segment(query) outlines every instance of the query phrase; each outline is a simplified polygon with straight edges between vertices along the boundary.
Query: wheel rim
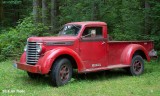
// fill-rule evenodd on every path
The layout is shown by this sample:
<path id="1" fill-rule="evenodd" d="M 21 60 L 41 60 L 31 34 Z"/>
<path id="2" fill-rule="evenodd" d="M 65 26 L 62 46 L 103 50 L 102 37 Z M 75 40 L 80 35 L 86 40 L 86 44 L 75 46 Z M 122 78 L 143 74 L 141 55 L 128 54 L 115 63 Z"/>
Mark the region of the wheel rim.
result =
<path id="1" fill-rule="evenodd" d="M 64 82 L 64 81 L 68 80 L 69 76 L 69 70 L 68 66 L 64 65 L 63 65 L 60 70 L 60 75 L 59 73 L 61 81 Z"/>
<path id="2" fill-rule="evenodd" d="M 142 70 L 142 63 L 140 61 L 136 60 L 135 60 L 134 64 L 133 69 L 136 74 L 140 74 Z"/>

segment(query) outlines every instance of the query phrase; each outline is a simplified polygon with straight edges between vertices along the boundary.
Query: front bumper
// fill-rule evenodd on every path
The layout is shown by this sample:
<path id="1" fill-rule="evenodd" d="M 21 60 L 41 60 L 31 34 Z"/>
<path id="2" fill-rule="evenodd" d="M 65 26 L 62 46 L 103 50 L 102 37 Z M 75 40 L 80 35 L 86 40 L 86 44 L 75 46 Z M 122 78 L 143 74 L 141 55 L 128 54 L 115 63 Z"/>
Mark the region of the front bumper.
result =
<path id="1" fill-rule="evenodd" d="M 37 65 L 32 65 L 26 64 L 22 64 L 18 62 L 19 63 L 16 63 L 17 68 L 23 70 L 34 73 L 41 73 L 41 66 Z"/>

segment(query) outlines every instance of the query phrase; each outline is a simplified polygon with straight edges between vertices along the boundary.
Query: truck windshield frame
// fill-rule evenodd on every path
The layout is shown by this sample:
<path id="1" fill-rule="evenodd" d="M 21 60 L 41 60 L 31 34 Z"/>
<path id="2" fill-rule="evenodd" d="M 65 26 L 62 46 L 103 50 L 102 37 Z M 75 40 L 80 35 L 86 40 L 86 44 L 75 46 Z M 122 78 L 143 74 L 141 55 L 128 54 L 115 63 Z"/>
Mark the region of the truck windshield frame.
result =
<path id="1" fill-rule="evenodd" d="M 81 27 L 81 25 L 64 25 L 61 29 L 59 33 L 59 36 L 77 36 L 79 34 Z"/>

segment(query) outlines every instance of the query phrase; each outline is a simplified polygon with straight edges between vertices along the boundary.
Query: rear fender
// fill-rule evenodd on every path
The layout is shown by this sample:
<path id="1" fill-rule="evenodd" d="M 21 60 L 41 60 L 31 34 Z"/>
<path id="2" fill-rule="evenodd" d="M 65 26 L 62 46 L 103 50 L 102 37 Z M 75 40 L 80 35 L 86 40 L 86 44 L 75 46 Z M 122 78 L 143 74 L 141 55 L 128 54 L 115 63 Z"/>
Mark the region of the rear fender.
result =
<path id="1" fill-rule="evenodd" d="M 54 49 L 46 52 L 42 58 L 41 56 L 38 62 L 39 65 L 41 65 L 41 74 L 47 74 L 50 70 L 53 63 L 59 56 L 64 55 L 69 55 L 74 58 L 74 59 L 76 62 L 78 68 L 78 72 L 79 71 L 83 70 L 84 66 L 83 67 L 82 61 L 78 54 L 76 52 L 69 48 L 64 47 L 61 47 Z"/>
<path id="2" fill-rule="evenodd" d="M 150 61 L 150 56 L 149 58 L 147 50 L 141 45 L 135 44 L 131 44 L 127 46 L 126 47 L 123 51 L 121 57 L 121 63 L 123 64 L 130 65 L 134 54 L 136 51 L 142 51 L 144 53 L 147 60 L 148 61 Z"/>

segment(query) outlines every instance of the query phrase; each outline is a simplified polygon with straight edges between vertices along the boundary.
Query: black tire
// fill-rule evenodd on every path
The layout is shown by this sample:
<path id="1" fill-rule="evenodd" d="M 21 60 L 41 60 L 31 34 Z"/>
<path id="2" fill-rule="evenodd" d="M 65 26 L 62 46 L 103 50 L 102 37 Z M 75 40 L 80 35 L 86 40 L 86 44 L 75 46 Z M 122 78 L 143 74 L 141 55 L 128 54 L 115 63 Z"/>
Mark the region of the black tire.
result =
<path id="1" fill-rule="evenodd" d="M 68 83 L 72 77 L 73 70 L 72 67 L 71 63 L 68 59 L 64 58 L 56 60 L 51 69 L 50 78 L 51 76 L 51 84 L 54 86 L 58 86 L 56 87 L 64 85 Z"/>
<path id="2" fill-rule="evenodd" d="M 134 76 L 138 76 L 142 74 L 144 70 L 144 62 L 143 58 L 139 55 L 135 55 L 132 60 L 130 68 L 126 70 L 130 73 L 130 74 Z"/>
<path id="3" fill-rule="evenodd" d="M 28 76 L 32 79 L 37 79 L 42 77 L 42 75 L 37 73 L 35 73 L 27 72 Z"/>

